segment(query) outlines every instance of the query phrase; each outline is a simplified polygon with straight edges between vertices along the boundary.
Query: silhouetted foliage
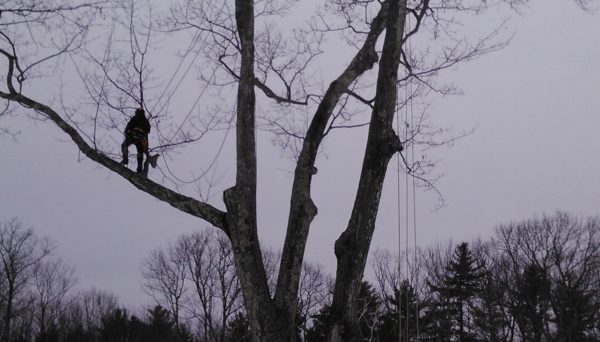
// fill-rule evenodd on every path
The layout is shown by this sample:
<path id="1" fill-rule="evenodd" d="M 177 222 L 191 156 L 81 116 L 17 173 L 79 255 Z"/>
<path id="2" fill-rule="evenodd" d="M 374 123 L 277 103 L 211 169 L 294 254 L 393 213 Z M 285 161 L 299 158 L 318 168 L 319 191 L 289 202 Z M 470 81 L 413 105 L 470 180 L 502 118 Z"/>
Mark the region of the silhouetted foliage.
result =
<path id="1" fill-rule="evenodd" d="M 406 280 L 402 281 L 400 291 L 395 289 L 393 297 L 385 298 L 391 305 L 383 307 L 388 309 L 384 310 L 379 319 L 377 336 L 379 341 L 397 341 L 399 336 L 399 326 L 402 330 L 401 341 L 409 341 L 414 340 L 417 336 L 417 329 L 422 323 L 420 315 L 420 304 L 413 288 Z M 398 315 L 398 306 L 401 305 L 400 310 L 401 316 Z"/>
<path id="2" fill-rule="evenodd" d="M 515 284 L 513 296 L 514 301 L 513 314 L 519 326 L 524 338 L 531 341 L 542 341 L 544 338 L 544 332 L 547 326 L 550 303 L 549 299 L 550 295 L 551 284 L 546 271 L 535 265 L 529 265 L 525 269 Z"/>
<path id="3" fill-rule="evenodd" d="M 472 309 L 474 329 L 481 340 L 493 342 L 505 342 L 512 341 L 514 336 L 514 330 L 511 317 L 510 317 L 508 301 L 509 295 L 508 293 L 509 289 L 504 286 L 497 274 L 498 266 L 487 267 L 484 277 L 481 280 L 481 286 L 478 295 L 478 303 Z"/>
<path id="4" fill-rule="evenodd" d="M 305 336 L 306 342 L 323 342 L 327 341 L 327 333 L 331 324 L 331 306 L 325 306 L 316 314 L 312 318 L 313 323 L 312 327 L 308 329 Z"/>
<path id="5" fill-rule="evenodd" d="M 442 320 L 445 322 L 438 322 L 434 324 L 438 327 L 443 327 L 437 333 L 450 340 L 467 341 L 474 341 L 472 309 L 474 305 L 474 298 L 481 292 L 481 282 L 484 276 L 484 266 L 471 251 L 467 243 L 463 242 L 458 245 L 455 250 L 452 258 L 446 267 L 446 272 L 438 282 L 429 284 L 431 290 L 437 294 L 437 300 L 433 309 L 436 315 L 435 320 Z"/>
<path id="6" fill-rule="evenodd" d="M 402 341 L 489 341 L 493 342 L 526 341 L 576 341 L 588 342 L 600 340 L 600 244 L 600 219 L 581 220 L 563 213 L 500 226 L 495 237 L 486 242 L 451 244 L 445 249 L 431 248 L 423 252 L 427 257 L 414 258 L 428 264 L 423 268 L 417 263 L 410 280 L 399 281 L 398 258 L 379 259 L 380 270 L 377 289 L 365 281 L 360 288 L 356 311 L 362 339 L 374 342 L 397 341 L 400 333 Z M 120 307 L 115 296 L 103 291 L 93 290 L 44 298 L 53 300 L 41 300 L 40 295 L 56 293 L 53 287 L 36 285 L 36 281 L 68 280 L 68 267 L 51 268 L 55 273 L 66 272 L 64 278 L 45 275 L 41 272 L 21 273 L 28 281 L 22 285 L 14 303 L 18 309 L 11 317 L 10 342 L 234 342 L 252 341 L 246 311 L 237 308 L 234 314 L 224 316 L 225 328 L 221 335 L 221 318 L 214 318 L 210 323 L 187 326 L 187 322 L 203 323 L 185 315 L 178 325 L 171 310 L 157 305 L 137 316 Z M 298 308 L 297 321 L 306 342 L 326 342 L 333 323 L 327 279 L 316 267 L 306 274 L 303 284 L 304 307 Z M 197 269 L 195 280 L 199 282 L 209 279 L 224 281 L 218 288 L 238 287 L 235 274 L 212 278 L 220 272 L 212 269 L 211 277 Z M 5 271 L 0 267 L 0 291 L 5 294 L 11 281 Z M 3 230 L 0 237 L 6 242 L 20 231 Z M 0 313 L 6 313 L 8 295 L 0 297 Z M 202 255 L 192 250 L 203 246 L 200 239 L 197 244 L 188 246 L 188 255 Z M 207 263 L 213 267 L 223 267 L 228 273 L 231 269 L 228 263 Z M 38 242 L 30 229 L 27 238 Z M 218 333 L 205 334 L 207 326 Z M 0 326 L 0 334 L 6 334 L 5 326 Z M 398 320 L 399 302 L 402 321 Z M 70 283 L 58 281 L 58 285 Z"/>
<path id="7" fill-rule="evenodd" d="M 225 341 L 230 342 L 250 342 L 252 341 L 249 328 L 249 323 L 244 313 L 238 312 L 230 322 L 227 328 L 226 334 Z"/>
<path id="8" fill-rule="evenodd" d="M 377 338 L 378 329 L 381 304 L 381 300 L 371 284 L 366 282 L 362 282 L 357 303 L 358 307 L 357 311 L 359 316 L 358 319 L 361 336 L 366 340 L 371 340 Z M 331 318 L 331 307 L 328 305 L 321 309 L 319 313 L 313 316 L 313 322 L 312 327 L 307 330 L 305 337 L 307 342 L 315 342 L 326 341 L 328 332 L 333 322 Z"/>
<path id="9" fill-rule="evenodd" d="M 126 310 L 119 308 L 110 313 L 110 314 L 102 319 L 102 327 L 100 328 L 99 339 L 100 342 L 128 342 L 136 340 L 131 334 L 130 319 Z M 134 336 L 139 339 L 142 336 Z"/>

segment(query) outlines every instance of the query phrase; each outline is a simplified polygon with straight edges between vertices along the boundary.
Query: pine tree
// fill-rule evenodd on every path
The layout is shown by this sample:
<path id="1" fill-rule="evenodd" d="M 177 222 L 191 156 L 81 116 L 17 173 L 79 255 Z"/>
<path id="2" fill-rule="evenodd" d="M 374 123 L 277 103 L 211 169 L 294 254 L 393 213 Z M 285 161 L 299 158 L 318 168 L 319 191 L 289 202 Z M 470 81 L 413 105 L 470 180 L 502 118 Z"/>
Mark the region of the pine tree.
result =
<path id="1" fill-rule="evenodd" d="M 462 242 L 457 246 L 451 259 L 446 267 L 441 279 L 438 284 L 429 284 L 433 292 L 437 294 L 437 299 L 431 304 L 435 305 L 430 308 L 430 329 L 437 328 L 436 334 L 443 334 L 447 336 L 443 340 L 464 342 L 476 340 L 473 327 L 472 316 L 473 299 L 480 292 L 481 281 L 484 276 L 484 264 L 472 252 L 466 242 Z"/>
<path id="2" fill-rule="evenodd" d="M 144 342 L 161 342 L 165 341 L 182 342 L 188 342 L 192 340 L 192 334 L 183 326 L 177 326 L 172 316 L 168 310 L 159 305 L 148 311 L 149 315 L 147 324 L 145 330 L 146 337 Z"/>
<path id="3" fill-rule="evenodd" d="M 249 323 L 247 318 L 245 314 L 238 312 L 233 319 L 229 322 L 225 339 L 225 341 L 230 342 L 250 342 L 252 341 L 249 328 Z"/>
<path id="4" fill-rule="evenodd" d="M 580 280 L 566 273 L 563 280 L 557 283 L 552 291 L 553 305 L 553 310 L 555 314 L 555 322 L 557 329 L 555 339 L 558 341 L 579 341 L 584 342 L 599 341 L 587 333 L 591 331 L 596 319 L 595 315 L 599 312 L 600 308 L 598 299 L 594 298 L 595 293 L 582 289 Z"/>
<path id="5" fill-rule="evenodd" d="M 380 310 L 381 300 L 371 284 L 369 282 L 363 281 L 361 285 L 357 302 L 357 311 L 359 315 L 358 319 L 361 336 L 365 340 L 375 340 L 379 330 Z M 313 316 L 312 325 L 307 331 L 305 337 L 306 342 L 327 342 L 327 334 L 333 322 L 331 318 L 331 306 L 327 305 L 322 308 L 318 314 Z"/>
<path id="6" fill-rule="evenodd" d="M 130 342 L 131 340 L 129 330 L 129 319 L 127 311 L 124 309 L 115 309 L 115 310 L 102 319 L 102 326 L 100 330 L 100 342 Z"/>
<path id="7" fill-rule="evenodd" d="M 330 324 L 332 323 L 330 318 L 331 316 L 331 308 L 329 305 L 325 305 L 317 314 L 312 317 L 312 325 L 307 331 L 305 337 L 305 342 L 327 342 L 327 334 Z"/>
<path id="8" fill-rule="evenodd" d="M 550 303 L 550 294 L 551 284 L 546 271 L 536 265 L 532 264 L 525 267 L 521 275 L 516 281 L 512 296 L 513 303 L 511 307 L 511 312 L 517 323 L 523 339 L 529 341 L 543 341 L 545 328 L 548 322 L 548 315 Z"/>
<path id="9" fill-rule="evenodd" d="M 477 299 L 478 303 L 473 309 L 473 322 L 479 338 L 484 341 L 494 342 L 513 341 L 512 335 L 511 320 L 508 305 L 509 291 L 505 282 L 500 281 L 495 275 L 493 270 L 488 270 L 482 280 L 481 285 L 480 292 Z"/>
<path id="10" fill-rule="evenodd" d="M 417 334 L 417 325 L 422 324 L 417 312 L 420 306 L 414 290 L 407 280 L 402 281 L 400 291 L 395 289 L 393 297 L 385 298 L 389 303 L 380 318 L 378 329 L 378 341 L 397 341 L 399 335 L 398 328 L 401 327 L 402 331 L 401 341 L 407 341 L 416 340 Z M 398 305 L 401 305 L 400 311 L 401 313 L 401 318 L 398 317 Z M 401 324 L 399 324 L 399 319 L 401 319 Z"/>

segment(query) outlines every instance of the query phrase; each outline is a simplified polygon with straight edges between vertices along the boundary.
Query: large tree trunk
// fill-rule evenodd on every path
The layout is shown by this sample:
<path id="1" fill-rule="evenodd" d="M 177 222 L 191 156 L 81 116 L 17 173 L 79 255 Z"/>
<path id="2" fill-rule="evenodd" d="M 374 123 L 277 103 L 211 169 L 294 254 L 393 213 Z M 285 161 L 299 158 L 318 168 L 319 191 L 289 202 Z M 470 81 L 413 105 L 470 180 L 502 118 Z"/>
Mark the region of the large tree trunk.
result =
<path id="1" fill-rule="evenodd" d="M 357 297 L 360 287 L 374 229 L 383 185 L 389 161 L 394 154 L 402 149 L 400 141 L 393 129 L 393 120 L 395 112 L 397 95 L 397 77 L 406 13 L 406 0 L 390 0 L 387 20 L 385 37 L 378 76 L 376 98 L 371 118 L 366 149 L 358 189 L 350 219 L 347 228 L 335 243 L 335 252 L 337 259 L 337 275 L 332 310 L 333 323 L 329 335 L 330 342 L 341 342 L 362 341 L 356 313 Z"/>
<path id="2" fill-rule="evenodd" d="M 237 271 L 241 286 L 253 338 L 257 341 L 290 342 L 296 339 L 290 334 L 287 328 L 289 320 L 284 310 L 277 310 L 270 295 L 257 232 L 256 195 L 256 183 L 257 175 L 255 137 L 254 46 L 254 8 L 252 0 L 235 0 L 236 8 L 235 15 L 241 47 L 241 58 L 240 75 L 237 99 L 236 148 L 236 185 L 224 192 L 224 201 L 228 210 L 226 217 L 227 223 L 226 231 L 231 241 Z"/>
<path id="3" fill-rule="evenodd" d="M 306 134 L 297 162 L 294 176 L 287 229 L 275 296 L 277 307 L 286 308 L 289 319 L 289 330 L 294 332 L 297 330 L 296 313 L 298 298 L 298 287 L 309 228 L 317 213 L 317 209 L 312 200 L 310 191 L 312 178 L 316 172 L 315 163 L 317 154 L 333 111 L 343 94 L 347 91 L 348 87 L 377 62 L 378 56 L 375 48 L 378 38 L 384 30 L 387 10 L 387 2 L 385 2 L 371 22 L 370 30 L 362 46 L 345 70 L 330 84 L 317 109 Z"/>
<path id="4" fill-rule="evenodd" d="M 11 329 L 11 325 L 13 310 L 13 301 L 15 296 L 14 294 L 13 281 L 9 278 L 9 287 L 7 297 L 7 301 L 3 319 L 4 329 L 2 336 L 2 342 L 9 342 L 10 340 Z"/>
<path id="5" fill-rule="evenodd" d="M 383 5 L 378 14 L 373 20 L 370 31 L 363 46 L 347 68 L 329 87 L 315 114 L 310 126 L 297 164 L 292 193 L 287 235 L 283 250 L 279 276 L 275 296 L 271 299 L 268 287 L 257 234 L 256 209 L 256 174 L 255 127 L 254 22 L 252 1 L 236 0 L 236 20 L 241 48 L 241 62 L 237 103 L 237 123 L 236 130 L 237 162 L 236 185 L 225 192 L 224 198 L 227 209 L 227 226 L 225 230 L 230 237 L 252 333 L 260 341 L 297 341 L 297 331 L 296 314 L 299 281 L 305 246 L 310 224 L 317 212 L 310 195 L 311 180 L 315 169 L 314 165 L 317 153 L 332 112 L 342 95 L 357 78 L 372 67 L 377 60 L 377 54 L 375 50 L 377 39 L 385 27 L 387 5 Z"/>

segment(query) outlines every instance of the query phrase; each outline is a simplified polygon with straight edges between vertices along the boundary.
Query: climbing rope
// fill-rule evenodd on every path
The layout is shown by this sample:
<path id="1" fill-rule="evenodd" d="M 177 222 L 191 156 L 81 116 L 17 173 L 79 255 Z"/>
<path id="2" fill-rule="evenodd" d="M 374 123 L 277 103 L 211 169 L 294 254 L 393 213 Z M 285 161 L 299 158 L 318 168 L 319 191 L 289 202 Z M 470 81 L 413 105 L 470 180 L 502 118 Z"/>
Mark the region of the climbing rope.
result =
<path id="1" fill-rule="evenodd" d="M 410 74 L 407 74 L 407 82 L 404 88 L 404 122 L 405 126 L 404 135 L 404 144 L 409 143 L 404 160 L 405 166 L 405 178 L 404 182 L 405 190 L 404 202 L 405 222 L 405 252 L 406 278 L 409 286 L 406 288 L 405 309 L 406 314 L 405 318 L 404 331 L 407 342 L 409 337 L 410 313 L 410 302 L 409 291 L 412 287 L 415 293 L 415 312 L 414 314 L 416 337 L 417 342 L 420 336 L 419 317 L 419 305 L 415 285 L 412 279 L 416 276 L 415 271 L 418 267 L 417 246 L 417 221 L 416 198 L 416 179 L 410 175 L 410 168 L 415 159 L 415 143 L 408 141 L 414 137 L 414 122 L 413 85 L 409 78 Z M 402 297 L 401 293 L 402 287 L 402 268 L 400 260 L 400 254 L 402 247 L 402 240 L 401 235 L 402 231 L 401 216 L 402 209 L 401 200 L 401 153 L 397 154 L 397 214 L 398 236 L 398 280 L 398 336 L 399 342 L 402 341 Z M 413 249 L 412 268 L 410 264 L 409 228 L 412 223 L 413 233 Z M 396 131 L 399 136 L 401 131 L 400 127 L 401 113 L 397 113 L 396 120 Z M 410 57 L 410 53 L 412 50 L 412 42 L 407 39 L 407 61 Z M 410 28 L 410 16 L 407 16 L 406 25 Z M 411 203 L 412 205 L 412 222 L 410 221 L 411 211 Z"/>
<path id="2" fill-rule="evenodd" d="M 402 245 L 401 234 L 401 194 L 400 177 L 401 160 L 400 151 L 397 155 L 397 180 L 397 218 L 398 240 L 398 252 L 399 254 Z M 401 302 L 401 276 L 402 272 L 400 259 L 398 254 L 398 293 L 397 299 L 398 301 L 397 307 L 398 321 L 398 341 L 401 342 L 402 340 L 402 329 Z M 398 111 L 396 114 L 396 131 L 399 136 L 400 134 L 400 117 Z M 400 86 L 398 84 L 397 88 Z M 397 91 L 398 94 L 398 88 Z"/>
<path id="3" fill-rule="evenodd" d="M 152 108 L 152 113 L 160 103 L 179 72 L 185 61 L 187 57 L 194 48 L 198 42 L 202 40 L 201 33 L 202 33 L 200 29 L 197 29 L 192 38 L 190 44 L 181 58 L 177 67 L 171 76 L 165 87 L 154 104 Z M 175 88 L 168 94 L 167 99 L 160 107 L 158 111 L 160 113 L 169 102 L 187 75 L 190 69 L 199 55 L 201 49 L 197 49 L 195 53 L 193 58 L 186 68 L 182 75 L 180 79 L 175 86 Z"/>

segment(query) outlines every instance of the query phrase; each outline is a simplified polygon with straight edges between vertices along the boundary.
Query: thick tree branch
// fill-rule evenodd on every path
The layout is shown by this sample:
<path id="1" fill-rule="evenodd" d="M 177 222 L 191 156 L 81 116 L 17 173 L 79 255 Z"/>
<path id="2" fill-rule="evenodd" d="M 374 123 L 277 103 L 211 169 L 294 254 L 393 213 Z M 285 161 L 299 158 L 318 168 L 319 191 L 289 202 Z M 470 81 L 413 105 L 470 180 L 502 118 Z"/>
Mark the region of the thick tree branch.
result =
<path id="1" fill-rule="evenodd" d="M 350 85 L 367 70 L 371 69 L 378 59 L 375 47 L 378 38 L 384 29 L 388 6 L 386 1 L 372 22 L 370 30 L 362 46 L 348 66 L 336 80 L 331 83 L 320 102 L 307 132 L 300 152 L 295 171 L 288 224 L 275 296 L 276 302 L 293 314 L 296 310 L 298 286 L 307 238 L 311 222 L 317 214 L 317 209 L 312 200 L 310 193 L 312 177 L 315 173 L 315 162 L 318 150 L 333 111 L 340 98 L 347 90 Z"/>
<path id="2" fill-rule="evenodd" d="M 258 88 L 269 98 L 274 99 L 278 103 L 284 103 L 304 106 L 308 104 L 308 95 L 305 100 L 301 101 L 296 100 L 292 99 L 289 92 L 285 98 L 276 94 L 272 89 L 262 82 L 256 77 L 254 77 L 254 85 Z M 220 63 L 235 80 L 239 82 L 240 76 L 225 62 L 224 57 L 226 56 L 220 56 L 219 61 Z"/>
<path id="3" fill-rule="evenodd" d="M 91 159 L 123 177 L 137 188 L 170 205 L 182 211 L 205 220 L 215 226 L 228 232 L 228 226 L 226 221 L 224 212 L 204 202 L 180 194 L 152 181 L 145 177 L 130 170 L 91 147 L 81 136 L 76 129 L 68 123 L 57 113 L 49 107 L 20 94 L 9 94 L 0 92 L 0 98 L 16 102 L 25 107 L 31 108 L 41 113 L 46 116 L 51 120 L 72 139 L 82 153 Z"/>
<path id="4" fill-rule="evenodd" d="M 271 89 L 265 84 L 256 78 L 255 79 L 255 84 L 257 88 L 258 88 L 268 97 L 275 100 L 278 103 L 284 103 L 298 105 L 302 105 L 304 106 L 308 104 L 308 95 L 305 100 L 301 101 L 296 100 L 292 99 L 289 91 L 286 97 L 282 97 L 278 95 Z"/>
<path id="5" fill-rule="evenodd" d="M 357 297 L 359 292 L 377 216 L 383 184 L 390 159 L 396 153 L 402 151 L 402 144 L 393 129 L 393 119 L 395 115 L 397 92 L 396 86 L 406 15 L 406 0 L 390 0 L 386 26 L 386 32 L 378 75 L 375 102 L 371 117 L 365 153 L 357 192 L 352 212 L 347 228 L 335 243 L 335 252 L 337 259 L 336 281 L 332 309 L 333 324 L 329 334 L 329 340 L 333 342 L 342 341 L 357 341 L 360 334 L 357 319 Z"/>
<path id="6" fill-rule="evenodd" d="M 231 240 L 237 270 L 243 292 L 245 305 L 249 317 L 251 334 L 260 341 L 275 341 L 272 334 L 285 330 L 284 322 L 289 321 L 277 314 L 271 299 L 257 231 L 257 217 L 256 196 L 257 176 L 255 122 L 254 59 L 255 50 L 254 43 L 254 6 L 253 1 L 241 0 L 235 0 L 235 16 L 241 48 L 241 62 L 237 97 L 236 116 L 236 185 L 224 191 L 223 198 L 228 210 L 227 218 L 230 228 L 229 236 Z"/>

